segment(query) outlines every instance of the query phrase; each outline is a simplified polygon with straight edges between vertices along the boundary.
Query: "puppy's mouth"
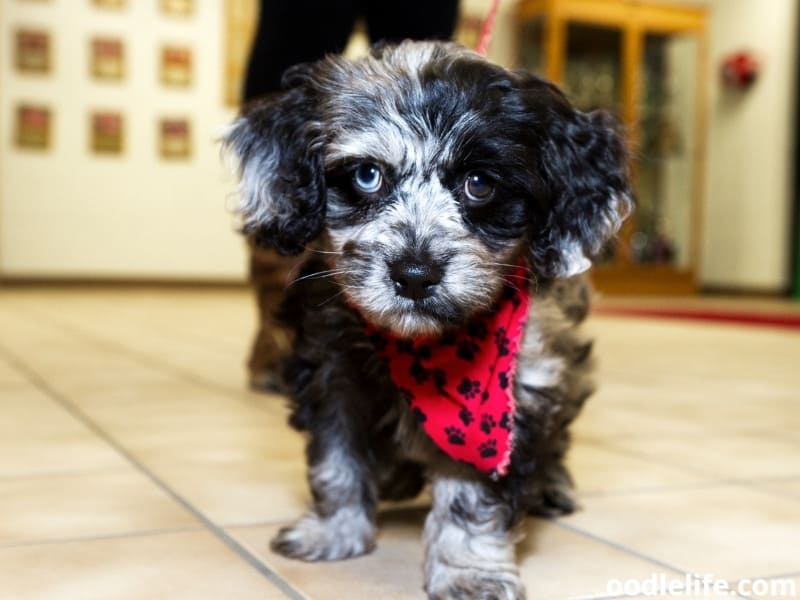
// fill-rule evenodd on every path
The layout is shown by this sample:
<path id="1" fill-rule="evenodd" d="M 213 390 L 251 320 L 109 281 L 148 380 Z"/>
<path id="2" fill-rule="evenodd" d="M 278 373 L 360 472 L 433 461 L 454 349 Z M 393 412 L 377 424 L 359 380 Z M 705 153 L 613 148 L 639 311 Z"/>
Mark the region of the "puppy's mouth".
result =
<path id="1" fill-rule="evenodd" d="M 469 312 L 448 296 L 442 283 L 429 285 L 424 292 L 405 289 L 389 277 L 379 282 L 354 284 L 350 281 L 341 281 L 344 292 L 349 304 L 358 311 L 365 320 L 375 327 L 386 329 L 403 338 L 438 336 L 448 329 L 458 326 L 464 322 Z"/>
<path id="2" fill-rule="evenodd" d="M 455 306 L 448 304 L 433 296 L 418 300 L 395 298 L 384 310 L 376 311 L 366 310 L 359 305 L 360 312 L 372 325 L 389 330 L 397 336 L 406 338 L 423 337 L 435 337 L 440 335 L 447 329 L 455 327 L 462 323 L 464 319 L 464 313 Z"/>

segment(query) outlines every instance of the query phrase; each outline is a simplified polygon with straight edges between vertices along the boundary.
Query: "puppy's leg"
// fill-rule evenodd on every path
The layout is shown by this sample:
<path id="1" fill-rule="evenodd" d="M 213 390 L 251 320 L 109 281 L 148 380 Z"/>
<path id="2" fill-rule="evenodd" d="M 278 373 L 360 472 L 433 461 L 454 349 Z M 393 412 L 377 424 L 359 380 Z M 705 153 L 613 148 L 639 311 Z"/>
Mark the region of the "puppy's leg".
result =
<path id="1" fill-rule="evenodd" d="M 443 478 L 434 481 L 432 488 L 433 506 L 425 522 L 425 587 L 429 597 L 435 600 L 520 600 L 526 597 L 515 562 L 514 546 L 519 536 L 514 529 L 517 518 L 510 507 L 485 485 L 477 481 Z"/>
<path id="2" fill-rule="evenodd" d="M 369 475 L 367 465 L 351 447 L 344 436 L 328 434 L 325 438 L 312 439 L 308 449 L 309 463 L 309 482 L 314 500 L 312 509 L 291 526 L 283 528 L 271 542 L 272 550 L 288 557 L 310 561 L 343 559 L 367 553 L 374 548 L 376 491 Z"/>

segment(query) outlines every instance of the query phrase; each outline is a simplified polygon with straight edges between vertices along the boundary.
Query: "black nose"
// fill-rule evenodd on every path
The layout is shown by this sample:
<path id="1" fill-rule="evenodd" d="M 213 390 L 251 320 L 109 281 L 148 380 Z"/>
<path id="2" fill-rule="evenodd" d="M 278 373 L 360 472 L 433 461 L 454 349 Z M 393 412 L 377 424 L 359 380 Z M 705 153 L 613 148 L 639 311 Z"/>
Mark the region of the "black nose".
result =
<path id="1" fill-rule="evenodd" d="M 389 264 L 390 276 L 393 281 L 396 294 L 414 300 L 420 300 L 430 296 L 433 287 L 442 281 L 442 268 L 433 262 L 402 259 Z"/>

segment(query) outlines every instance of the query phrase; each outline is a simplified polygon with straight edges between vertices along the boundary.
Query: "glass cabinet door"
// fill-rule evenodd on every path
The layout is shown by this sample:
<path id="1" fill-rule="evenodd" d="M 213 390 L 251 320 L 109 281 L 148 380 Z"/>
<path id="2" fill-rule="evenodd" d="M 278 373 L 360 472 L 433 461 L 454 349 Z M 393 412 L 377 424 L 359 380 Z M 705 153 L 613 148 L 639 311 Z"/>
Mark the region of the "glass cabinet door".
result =
<path id="1" fill-rule="evenodd" d="M 518 59 L 521 67 L 541 77 L 546 77 L 546 64 L 544 46 L 544 29 L 545 31 L 544 17 L 527 18 L 521 22 L 518 37 Z"/>
<path id="2" fill-rule="evenodd" d="M 630 239 L 630 256 L 634 263 L 657 264 L 669 264 L 679 269 L 690 268 L 692 253 L 692 209 L 694 205 L 697 145 L 697 130 L 696 123 L 697 39 L 691 36 L 646 34 L 643 42 L 642 80 L 639 133 L 636 150 L 638 203 L 634 231 Z"/>
<path id="3" fill-rule="evenodd" d="M 562 88 L 572 103 L 581 110 L 586 111 L 597 109 L 603 109 L 612 113 L 620 120 L 622 116 L 622 94 L 621 89 L 623 33 L 620 29 L 575 23 L 568 23 L 566 29 L 566 50 Z"/>
<path id="4" fill-rule="evenodd" d="M 603 110 L 613 114 L 620 124 L 623 120 L 622 76 L 623 34 L 622 29 L 575 23 L 568 23 L 566 27 L 566 43 L 562 89 L 575 107 L 582 111 Z M 618 262 L 621 252 L 624 248 L 619 240 L 612 240 L 602 251 L 596 261 L 602 264 Z"/>

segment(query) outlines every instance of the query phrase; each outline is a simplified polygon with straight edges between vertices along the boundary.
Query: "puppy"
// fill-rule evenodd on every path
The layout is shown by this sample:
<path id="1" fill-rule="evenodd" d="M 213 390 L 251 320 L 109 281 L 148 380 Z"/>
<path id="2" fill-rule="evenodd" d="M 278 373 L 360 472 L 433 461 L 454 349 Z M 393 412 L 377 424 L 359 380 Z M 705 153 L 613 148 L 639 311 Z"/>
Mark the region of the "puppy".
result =
<path id="1" fill-rule="evenodd" d="M 293 409 L 290 424 L 308 434 L 307 460 L 313 507 L 272 541 L 273 551 L 302 560 L 338 560 L 367 553 L 375 546 L 377 501 L 413 497 L 429 481 L 433 503 L 425 523 L 425 590 L 430 598 L 523 598 L 525 594 L 513 556 L 519 521 L 529 512 L 553 516 L 574 510 L 570 478 L 562 463 L 568 444 L 568 426 L 593 388 L 589 379 L 591 346 L 576 329 L 586 313 L 588 295 L 580 274 L 620 226 L 631 206 L 624 145 L 608 116 L 576 111 L 555 86 L 528 73 L 508 71 L 453 43 L 406 42 L 375 49 L 370 56 L 354 61 L 335 56 L 287 71 L 284 91 L 248 107 L 227 133 L 225 143 L 239 157 L 243 227 L 261 243 L 286 254 L 309 253 L 304 269 L 288 289 L 282 312 L 283 322 L 294 331 L 293 349 L 284 371 Z"/>

